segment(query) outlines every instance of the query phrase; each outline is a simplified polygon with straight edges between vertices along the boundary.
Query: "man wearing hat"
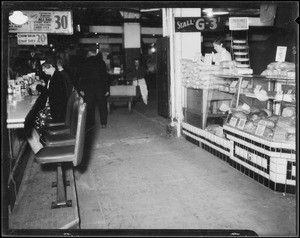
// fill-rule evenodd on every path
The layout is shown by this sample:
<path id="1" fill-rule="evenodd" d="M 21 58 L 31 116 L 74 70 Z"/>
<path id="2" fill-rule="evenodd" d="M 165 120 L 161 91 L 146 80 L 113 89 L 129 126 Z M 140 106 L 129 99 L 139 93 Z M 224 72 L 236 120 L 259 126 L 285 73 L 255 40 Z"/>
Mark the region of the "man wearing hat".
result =
<path id="1" fill-rule="evenodd" d="M 97 50 L 92 49 L 87 52 L 86 59 L 81 71 L 81 79 L 80 83 L 85 95 L 85 100 L 87 104 L 87 131 L 95 126 L 95 109 L 97 105 L 100 115 L 100 121 L 102 128 L 107 128 L 107 119 L 108 115 L 107 106 L 107 97 L 109 94 L 109 84 L 106 65 L 103 59 L 102 52 L 97 53 Z"/>

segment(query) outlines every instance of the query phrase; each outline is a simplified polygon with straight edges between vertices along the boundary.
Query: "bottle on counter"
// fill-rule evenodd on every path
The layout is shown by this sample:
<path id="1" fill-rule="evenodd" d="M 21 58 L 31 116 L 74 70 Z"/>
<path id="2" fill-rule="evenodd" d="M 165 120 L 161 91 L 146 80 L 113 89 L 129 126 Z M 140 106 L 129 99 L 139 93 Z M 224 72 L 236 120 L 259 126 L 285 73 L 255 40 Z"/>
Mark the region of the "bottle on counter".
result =
<path id="1" fill-rule="evenodd" d="M 13 92 L 12 85 L 9 85 L 8 90 L 8 94 L 13 94 Z"/>

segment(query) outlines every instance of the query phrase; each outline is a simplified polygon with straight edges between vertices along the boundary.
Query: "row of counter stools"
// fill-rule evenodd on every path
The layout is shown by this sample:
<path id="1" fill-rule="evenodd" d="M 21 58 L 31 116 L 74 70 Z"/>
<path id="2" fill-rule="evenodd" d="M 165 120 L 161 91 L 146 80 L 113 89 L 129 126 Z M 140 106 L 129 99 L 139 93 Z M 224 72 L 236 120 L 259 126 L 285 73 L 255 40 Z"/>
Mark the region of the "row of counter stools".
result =
<path id="1" fill-rule="evenodd" d="M 46 129 L 43 128 L 41 140 L 44 145 L 42 149 L 35 154 L 36 161 L 42 164 L 46 164 L 53 163 L 57 164 L 57 181 L 52 184 L 53 187 L 57 187 L 57 198 L 55 202 L 52 202 L 51 208 L 72 207 L 72 200 L 67 200 L 66 186 L 69 186 L 69 181 L 65 181 L 64 169 L 62 165 L 65 163 L 72 164 L 72 166 L 78 166 L 81 162 L 83 155 L 84 144 L 87 106 L 82 97 L 81 98 L 75 90 L 70 96 L 68 100 L 65 121 L 62 123 L 48 123 Z"/>

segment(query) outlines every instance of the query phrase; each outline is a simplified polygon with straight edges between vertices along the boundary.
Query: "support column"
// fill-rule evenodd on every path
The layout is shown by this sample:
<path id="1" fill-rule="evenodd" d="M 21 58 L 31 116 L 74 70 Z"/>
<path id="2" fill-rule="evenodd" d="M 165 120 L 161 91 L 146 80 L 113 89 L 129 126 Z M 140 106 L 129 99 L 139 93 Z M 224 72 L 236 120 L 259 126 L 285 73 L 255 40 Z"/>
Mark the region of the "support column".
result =
<path id="1" fill-rule="evenodd" d="M 180 59 L 193 59 L 196 53 L 201 53 L 201 33 L 197 32 L 187 33 L 183 33 L 179 32 L 175 33 L 174 18 L 177 17 L 197 17 L 201 16 L 201 8 L 171 8 L 163 11 L 163 28 L 164 35 L 170 35 L 170 68 L 171 86 L 170 90 L 171 96 L 171 114 L 172 124 L 176 129 L 176 133 L 179 138 L 181 135 L 181 124 L 184 117 L 182 108 L 186 106 L 186 88 L 182 87 L 181 70 L 181 66 Z"/>
<path id="2" fill-rule="evenodd" d="M 135 13 L 131 12 L 121 11 L 121 15 L 122 15 L 124 19 L 123 30 L 123 37 L 124 59 L 124 69 L 127 70 L 131 67 L 134 61 L 134 58 L 140 57 L 141 53 L 141 27 L 139 22 L 140 16 L 141 14 L 137 12 Z"/>

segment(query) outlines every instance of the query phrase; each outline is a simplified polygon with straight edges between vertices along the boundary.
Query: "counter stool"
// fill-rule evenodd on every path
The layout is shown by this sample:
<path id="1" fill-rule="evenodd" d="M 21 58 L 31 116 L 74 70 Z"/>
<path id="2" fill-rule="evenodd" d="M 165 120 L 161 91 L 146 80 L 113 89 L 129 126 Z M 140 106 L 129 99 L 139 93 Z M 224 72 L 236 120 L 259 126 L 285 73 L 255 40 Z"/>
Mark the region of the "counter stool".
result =
<path id="1" fill-rule="evenodd" d="M 56 163 L 57 165 L 57 181 L 52 185 L 57 188 L 57 199 L 54 203 L 53 201 L 51 207 L 53 210 L 54 208 L 71 207 L 72 205 L 72 200 L 67 200 L 66 186 L 70 184 L 65 181 L 64 175 L 64 171 L 62 167 L 62 163 L 72 163 L 73 167 L 77 166 L 81 163 L 83 155 L 84 144 L 85 138 L 86 112 L 86 103 L 80 103 L 79 109 L 77 125 L 76 140 L 75 145 L 64 146 L 50 147 L 45 147 L 40 150 L 35 156 L 36 161 L 41 164 Z"/>
<path id="2" fill-rule="evenodd" d="M 70 121 L 69 132 L 67 133 L 52 134 L 44 133 L 41 138 L 41 143 L 42 141 L 43 145 L 47 147 L 60 146 L 75 145 L 77 128 L 78 113 L 80 105 L 80 104 L 84 103 L 82 98 L 77 98 L 73 104 L 72 111 L 72 117 Z"/>
<path id="3" fill-rule="evenodd" d="M 46 126 L 47 126 L 46 129 L 43 129 L 43 133 L 51 135 L 62 134 L 70 133 L 70 125 L 71 121 L 74 116 L 73 113 L 74 113 L 73 109 L 74 109 L 73 105 L 75 102 L 79 97 L 78 93 L 75 91 L 74 90 L 70 96 L 69 96 L 67 104 L 66 111 L 65 121 L 60 123 L 49 122 Z"/>

